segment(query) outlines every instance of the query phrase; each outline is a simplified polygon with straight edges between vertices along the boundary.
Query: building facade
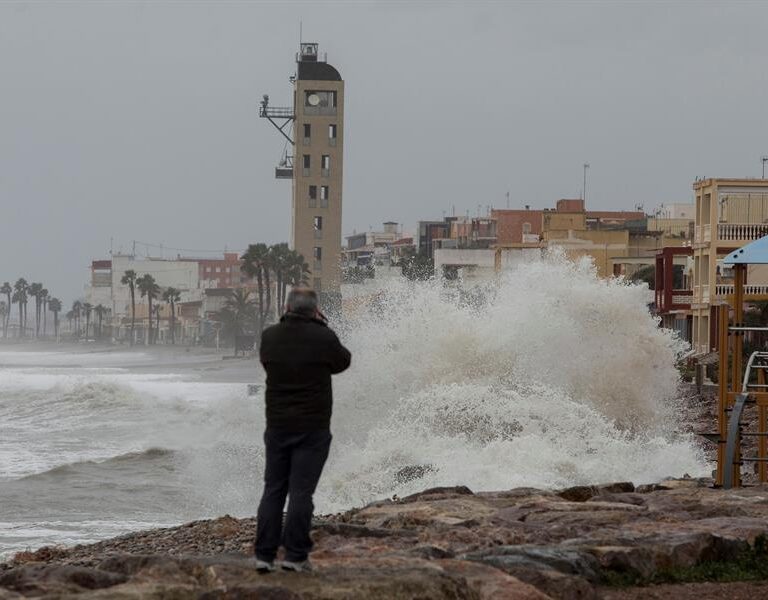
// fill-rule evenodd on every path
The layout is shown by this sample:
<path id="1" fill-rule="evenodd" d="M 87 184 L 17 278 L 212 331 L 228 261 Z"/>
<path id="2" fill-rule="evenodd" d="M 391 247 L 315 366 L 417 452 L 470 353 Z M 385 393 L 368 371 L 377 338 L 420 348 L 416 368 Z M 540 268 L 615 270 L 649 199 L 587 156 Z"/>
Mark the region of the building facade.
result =
<path id="1" fill-rule="evenodd" d="M 696 210 L 693 242 L 693 271 L 692 275 L 693 291 L 691 302 L 693 350 L 701 356 L 715 350 L 716 338 L 715 307 L 725 302 L 728 295 L 733 293 L 733 282 L 732 271 L 722 265 L 722 259 L 729 253 L 752 241 L 768 235 L 768 180 L 758 179 L 725 179 L 712 178 L 699 180 L 693 183 Z M 768 292 L 768 274 L 764 265 L 753 265 L 748 268 L 745 296 L 747 300 L 765 299 Z"/>

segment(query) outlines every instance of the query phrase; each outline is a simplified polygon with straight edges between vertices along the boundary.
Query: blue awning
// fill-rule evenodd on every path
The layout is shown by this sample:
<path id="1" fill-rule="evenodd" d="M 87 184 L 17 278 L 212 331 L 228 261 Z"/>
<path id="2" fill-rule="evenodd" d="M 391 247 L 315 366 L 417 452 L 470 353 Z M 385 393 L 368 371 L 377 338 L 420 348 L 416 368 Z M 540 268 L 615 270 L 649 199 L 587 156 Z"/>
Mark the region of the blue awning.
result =
<path id="1" fill-rule="evenodd" d="M 728 254 L 723 260 L 723 264 L 768 264 L 768 236 L 765 236 L 740 248 L 734 252 Z"/>

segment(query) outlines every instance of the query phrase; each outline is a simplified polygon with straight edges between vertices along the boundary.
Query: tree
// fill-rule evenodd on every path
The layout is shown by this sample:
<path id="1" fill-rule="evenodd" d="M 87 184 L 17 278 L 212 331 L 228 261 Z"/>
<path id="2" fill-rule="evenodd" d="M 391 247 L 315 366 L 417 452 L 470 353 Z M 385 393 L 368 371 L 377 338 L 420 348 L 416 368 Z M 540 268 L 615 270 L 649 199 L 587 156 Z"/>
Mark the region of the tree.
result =
<path id="1" fill-rule="evenodd" d="M 655 265 L 645 265 L 636 270 L 629 278 L 629 280 L 636 283 L 639 282 L 643 282 L 647 283 L 650 290 L 654 290 L 655 286 Z"/>
<path id="2" fill-rule="evenodd" d="M 43 288 L 42 283 L 33 283 L 29 285 L 28 291 L 28 295 L 35 299 L 35 337 L 39 337 L 40 313 L 40 309 L 41 305 L 40 302 L 41 298 L 40 294 Z"/>
<path id="3" fill-rule="evenodd" d="M 12 301 L 11 297 L 13 290 L 9 282 L 4 282 L 0 289 L 0 293 L 5 294 L 6 296 L 6 301 L 7 311 L 3 323 L 3 332 L 4 338 L 7 338 L 11 312 Z"/>
<path id="4" fill-rule="evenodd" d="M 72 311 L 74 315 L 75 326 L 76 330 L 76 337 L 80 337 L 81 330 L 80 329 L 80 324 L 81 314 L 83 306 L 82 302 L 78 301 L 74 301 L 72 307 Z"/>
<path id="5" fill-rule="evenodd" d="M 108 311 L 108 310 L 103 304 L 98 304 L 93 310 L 97 316 L 98 320 L 98 333 L 96 334 L 97 338 L 102 339 L 102 326 L 103 318 Z"/>
<path id="6" fill-rule="evenodd" d="M 49 291 L 44 287 L 40 292 L 41 305 L 42 309 L 43 323 L 43 327 L 42 332 L 44 337 L 46 336 L 47 322 L 47 315 L 49 300 Z"/>
<path id="7" fill-rule="evenodd" d="M 239 288 L 231 291 L 223 309 L 218 313 L 218 317 L 222 325 L 222 332 L 226 339 L 232 339 L 247 332 L 252 330 L 258 321 L 257 308 L 255 303 L 250 297 L 251 292 L 243 288 Z"/>
<path id="8" fill-rule="evenodd" d="M 27 316 L 26 313 L 27 297 L 29 286 L 27 282 L 24 278 L 19 278 L 14 285 L 14 289 L 16 292 L 16 301 L 19 305 L 19 321 L 20 325 L 19 330 L 19 337 L 24 337 L 26 330 L 26 320 Z"/>
<path id="9" fill-rule="evenodd" d="M 9 310 L 9 308 L 5 301 L 0 301 L 0 317 L 2 320 L 4 329 L 5 331 L 5 326 L 7 314 Z"/>
<path id="10" fill-rule="evenodd" d="M 126 270 L 121 280 L 122 285 L 128 285 L 130 293 L 131 303 L 131 330 L 130 345 L 133 346 L 135 338 L 135 290 L 137 278 L 136 274 L 134 270 Z"/>
<path id="11" fill-rule="evenodd" d="M 258 301 L 258 321 L 259 331 L 264 329 L 271 306 L 271 295 L 269 259 L 269 249 L 265 243 L 258 243 L 256 244 L 251 244 L 241 258 L 244 261 L 240 269 L 249 276 L 256 279 L 257 283 Z"/>
<path id="12" fill-rule="evenodd" d="M 72 325 L 75 318 L 75 310 L 71 310 L 66 313 L 65 317 L 67 318 L 68 322 L 68 326 L 70 334 L 72 333 Z"/>
<path id="13" fill-rule="evenodd" d="M 58 298 L 52 297 L 48 302 L 49 307 L 54 316 L 54 335 L 58 340 L 59 326 L 59 320 L 58 315 L 62 308 L 61 302 Z"/>
<path id="14" fill-rule="evenodd" d="M 149 274 L 146 274 L 136 280 L 136 285 L 140 291 L 142 298 L 146 297 L 148 301 L 148 328 L 146 344 L 153 344 L 152 329 L 152 318 L 153 314 L 152 309 L 152 304 L 153 300 L 157 299 L 159 295 L 159 288 L 153 276 Z"/>
<path id="15" fill-rule="evenodd" d="M 175 345 L 175 303 L 181 300 L 180 291 L 172 287 L 169 287 L 163 292 L 162 299 L 170 305 L 171 315 L 170 327 L 171 337 L 171 343 Z"/>
<path id="16" fill-rule="evenodd" d="M 85 316 L 86 321 L 85 332 L 85 338 L 87 341 L 89 334 L 90 322 L 91 312 L 92 314 L 93 305 L 87 302 L 82 305 L 82 309 Z"/>
<path id="17" fill-rule="evenodd" d="M 288 286 L 296 286 L 307 285 L 310 272 L 308 264 L 304 261 L 304 257 L 294 250 L 289 249 L 287 242 L 270 246 L 268 265 L 275 275 L 278 312 L 282 314 L 285 305 Z"/>

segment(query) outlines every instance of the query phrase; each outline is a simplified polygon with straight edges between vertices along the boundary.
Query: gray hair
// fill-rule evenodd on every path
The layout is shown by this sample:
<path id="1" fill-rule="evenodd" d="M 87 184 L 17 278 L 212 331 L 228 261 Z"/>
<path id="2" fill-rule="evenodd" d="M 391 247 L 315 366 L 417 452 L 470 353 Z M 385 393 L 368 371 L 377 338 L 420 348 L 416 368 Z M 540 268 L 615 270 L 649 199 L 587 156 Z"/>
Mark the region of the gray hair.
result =
<path id="1" fill-rule="evenodd" d="M 316 292 L 309 288 L 294 288 L 289 293 L 286 302 L 286 311 L 307 316 L 314 316 L 318 308 L 318 300 Z"/>

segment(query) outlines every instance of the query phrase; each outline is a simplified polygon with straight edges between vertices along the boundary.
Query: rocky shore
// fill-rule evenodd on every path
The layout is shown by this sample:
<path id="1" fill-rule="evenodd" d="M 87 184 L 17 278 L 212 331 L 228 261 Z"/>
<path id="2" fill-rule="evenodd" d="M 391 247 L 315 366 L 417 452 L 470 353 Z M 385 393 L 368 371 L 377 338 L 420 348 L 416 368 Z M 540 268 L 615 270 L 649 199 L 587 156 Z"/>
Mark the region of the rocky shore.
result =
<path id="1" fill-rule="evenodd" d="M 755 598 L 768 596 L 768 553 L 764 546 L 768 528 L 768 487 L 753 487 L 727 491 L 714 489 L 708 479 L 676 479 L 639 487 L 626 483 L 548 491 L 527 488 L 476 493 L 464 487 L 431 489 L 405 498 L 395 498 L 316 520 L 313 533 L 315 573 L 257 575 L 251 558 L 255 520 L 224 517 L 171 528 L 135 533 L 90 545 L 67 549 L 47 548 L 20 554 L 0 568 L 0 600 L 30 597 L 94 599 L 261 599 L 280 600 L 361 599 L 547 600 L 662 598 Z M 741 583 L 695 583 L 712 580 L 752 579 Z"/>

